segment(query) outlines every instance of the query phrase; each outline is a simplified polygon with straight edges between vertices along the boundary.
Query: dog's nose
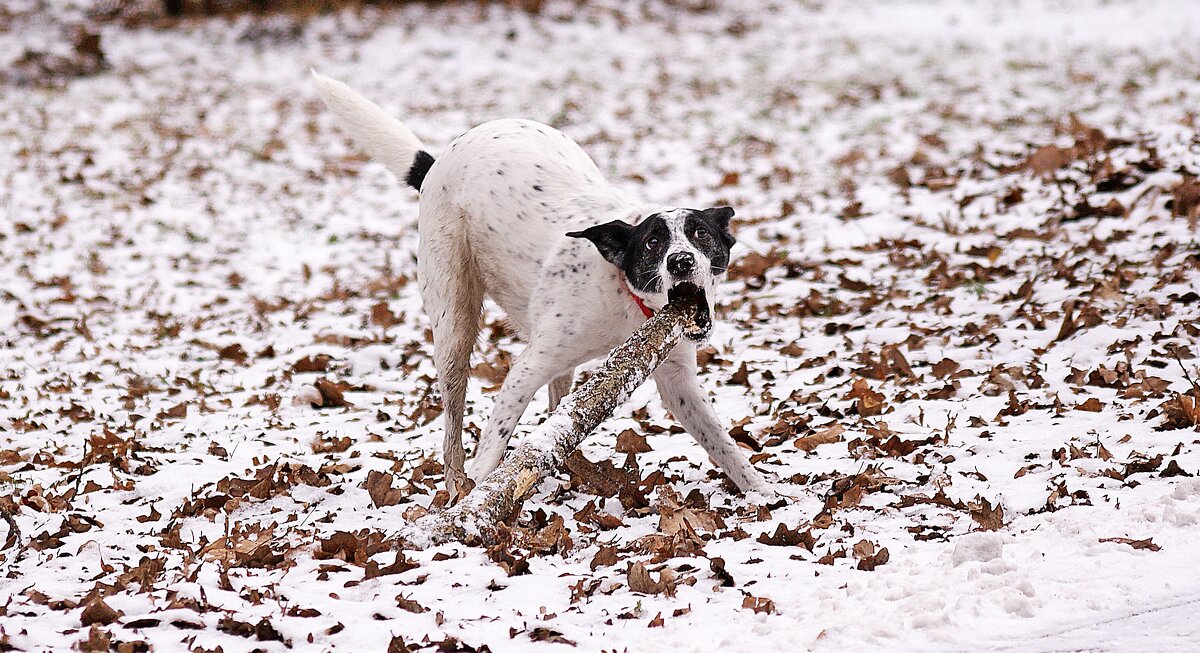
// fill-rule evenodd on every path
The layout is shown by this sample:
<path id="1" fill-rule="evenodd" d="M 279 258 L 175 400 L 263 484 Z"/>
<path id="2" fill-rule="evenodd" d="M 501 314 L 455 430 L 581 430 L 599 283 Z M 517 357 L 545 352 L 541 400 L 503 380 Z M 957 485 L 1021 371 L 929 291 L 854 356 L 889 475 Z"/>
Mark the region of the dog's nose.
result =
<path id="1" fill-rule="evenodd" d="M 667 262 L 667 269 L 672 275 L 679 276 L 687 275 L 694 271 L 695 267 L 695 258 L 691 253 L 683 252 L 668 255 Z"/>

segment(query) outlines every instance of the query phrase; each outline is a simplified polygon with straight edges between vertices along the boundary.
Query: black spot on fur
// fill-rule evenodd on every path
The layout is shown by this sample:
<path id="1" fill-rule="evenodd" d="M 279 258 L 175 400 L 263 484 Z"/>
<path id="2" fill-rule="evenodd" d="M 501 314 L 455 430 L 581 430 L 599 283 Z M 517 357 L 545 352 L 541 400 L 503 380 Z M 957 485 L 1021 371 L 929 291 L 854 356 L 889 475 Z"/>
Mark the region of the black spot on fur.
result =
<path id="1" fill-rule="evenodd" d="M 435 160 L 428 152 L 422 150 L 417 153 L 411 166 L 406 178 L 406 183 L 413 188 L 420 191 L 424 180 L 428 172 Z"/>

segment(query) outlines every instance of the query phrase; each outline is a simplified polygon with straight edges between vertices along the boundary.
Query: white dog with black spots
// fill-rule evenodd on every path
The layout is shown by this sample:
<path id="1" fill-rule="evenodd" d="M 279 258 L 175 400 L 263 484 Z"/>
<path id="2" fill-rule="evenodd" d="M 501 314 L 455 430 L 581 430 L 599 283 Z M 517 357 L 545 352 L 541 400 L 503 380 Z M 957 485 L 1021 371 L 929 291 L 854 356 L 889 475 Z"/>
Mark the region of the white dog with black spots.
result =
<path id="1" fill-rule="evenodd" d="M 419 192 L 418 286 L 432 327 L 435 363 L 444 409 L 444 456 L 448 488 L 457 496 L 499 466 L 510 439 L 535 392 L 548 384 L 551 411 L 571 388 L 575 366 L 609 353 L 667 301 L 667 292 L 678 283 L 698 285 L 711 305 L 716 284 L 724 277 L 734 239 L 728 226 L 734 210 L 726 207 L 698 210 L 647 205 L 612 187 L 584 151 L 566 135 L 546 125 L 528 120 L 498 120 L 479 125 L 455 139 L 436 161 L 409 129 L 344 84 L 314 73 L 319 94 L 359 146 Z M 653 374 L 664 405 L 743 492 L 774 493 L 730 436 L 697 378 L 696 342 L 686 341 L 677 346 Z M 465 476 L 461 430 L 470 357 L 478 337 L 482 302 L 486 294 L 502 308 L 528 346 L 512 365 Z"/>

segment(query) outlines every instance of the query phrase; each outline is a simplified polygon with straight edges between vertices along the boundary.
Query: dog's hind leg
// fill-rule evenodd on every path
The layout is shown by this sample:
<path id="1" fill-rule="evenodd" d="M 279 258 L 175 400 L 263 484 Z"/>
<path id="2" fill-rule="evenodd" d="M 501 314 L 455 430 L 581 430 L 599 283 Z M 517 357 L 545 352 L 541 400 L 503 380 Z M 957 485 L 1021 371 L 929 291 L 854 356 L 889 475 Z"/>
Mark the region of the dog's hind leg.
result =
<path id="1" fill-rule="evenodd" d="M 469 372 L 470 357 L 476 341 L 483 293 L 479 288 L 463 287 L 457 297 L 461 304 L 442 305 L 441 315 L 433 320 L 434 358 L 442 398 L 444 427 L 443 456 L 447 488 L 454 499 L 468 493 L 471 487 L 465 487 L 465 454 L 462 443 L 462 423 Z"/>
<path id="2" fill-rule="evenodd" d="M 431 323 L 433 338 L 433 356 L 442 397 L 444 429 L 443 455 L 447 489 L 455 500 L 470 491 L 464 470 L 465 458 L 461 435 L 470 360 L 479 331 L 484 288 L 474 268 L 470 255 L 450 233 L 422 234 L 418 263 L 418 274 L 423 302 Z"/>
<path id="3" fill-rule="evenodd" d="M 557 377 L 550 382 L 548 390 L 549 394 L 549 412 L 553 412 L 564 397 L 570 393 L 574 379 L 574 368 L 572 368 L 565 373 Z"/>

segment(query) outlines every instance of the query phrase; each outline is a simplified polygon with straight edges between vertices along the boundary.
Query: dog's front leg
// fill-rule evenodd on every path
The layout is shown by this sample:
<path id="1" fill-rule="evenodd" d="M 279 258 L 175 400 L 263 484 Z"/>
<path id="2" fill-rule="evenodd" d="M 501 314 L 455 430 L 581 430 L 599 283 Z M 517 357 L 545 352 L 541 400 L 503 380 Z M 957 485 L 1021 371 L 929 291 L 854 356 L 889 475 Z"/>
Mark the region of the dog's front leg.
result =
<path id="1" fill-rule="evenodd" d="M 664 405 L 704 449 L 716 463 L 733 481 L 742 492 L 756 492 L 771 496 L 774 491 L 764 477 L 752 466 L 744 453 L 727 433 L 697 377 L 695 345 L 685 342 L 680 344 L 653 375 Z"/>
<path id="2" fill-rule="evenodd" d="M 534 394 L 542 387 L 573 369 L 577 362 L 574 358 L 564 360 L 561 356 L 563 343 L 556 339 L 548 345 L 545 339 L 535 339 L 517 359 L 510 370 L 497 396 L 493 411 L 481 436 L 472 462 L 467 473 L 473 481 L 479 482 L 498 466 L 503 458 L 507 444 Z"/>

